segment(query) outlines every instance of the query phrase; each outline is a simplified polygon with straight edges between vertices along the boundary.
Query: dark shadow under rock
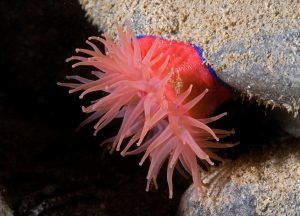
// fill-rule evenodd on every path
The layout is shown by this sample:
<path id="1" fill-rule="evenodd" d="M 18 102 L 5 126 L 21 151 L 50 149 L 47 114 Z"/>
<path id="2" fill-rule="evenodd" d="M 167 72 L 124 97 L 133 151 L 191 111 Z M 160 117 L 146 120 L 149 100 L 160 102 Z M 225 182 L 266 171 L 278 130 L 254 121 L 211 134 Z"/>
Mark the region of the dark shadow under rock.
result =
<path id="1" fill-rule="evenodd" d="M 152 190 L 148 193 L 145 192 L 146 180 L 146 166 L 142 167 L 138 166 L 139 157 L 123 158 L 118 155 L 110 155 L 99 147 L 99 143 L 117 130 L 116 125 L 112 125 L 96 138 L 91 135 L 92 131 L 85 128 L 76 134 L 75 129 L 85 117 L 81 112 L 80 106 L 76 96 L 70 97 L 65 89 L 60 88 L 56 83 L 63 80 L 66 74 L 70 74 L 73 70 L 64 60 L 73 54 L 76 47 L 82 46 L 89 36 L 101 34 L 89 24 L 77 0 L 70 0 L 62 1 L 58 0 L 44 1 L 37 0 L 21 1 L 0 1 L 1 33 L 1 76 L 0 97 L 0 180 L 1 192 L 5 201 L 13 211 L 15 215 L 81 215 L 85 216 L 92 215 L 175 215 L 180 197 L 188 182 L 182 184 L 178 181 L 176 195 L 173 200 L 169 200 L 166 184 L 162 184 L 159 191 Z"/>

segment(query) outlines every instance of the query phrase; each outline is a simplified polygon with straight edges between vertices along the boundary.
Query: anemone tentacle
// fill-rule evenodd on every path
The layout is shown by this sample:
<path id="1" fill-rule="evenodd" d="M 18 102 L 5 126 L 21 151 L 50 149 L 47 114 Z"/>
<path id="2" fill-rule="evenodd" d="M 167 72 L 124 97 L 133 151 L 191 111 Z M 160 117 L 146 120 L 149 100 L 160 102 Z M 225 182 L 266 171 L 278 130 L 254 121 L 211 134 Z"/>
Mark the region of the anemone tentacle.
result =
<path id="1" fill-rule="evenodd" d="M 151 181 L 155 183 L 161 167 L 167 160 L 167 180 L 169 187 L 169 196 L 173 197 L 173 186 L 172 179 L 174 168 L 180 164 L 191 175 L 197 190 L 201 190 L 202 184 L 200 173 L 199 159 L 207 165 L 214 165 L 212 159 L 221 160 L 209 149 L 229 147 L 233 144 L 223 144 L 212 141 L 212 138 L 219 142 L 219 138 L 223 138 L 232 134 L 232 132 L 210 128 L 207 124 L 223 117 L 227 113 L 223 113 L 213 117 L 198 119 L 192 117 L 190 110 L 199 103 L 206 95 L 209 89 L 204 89 L 202 93 L 190 100 L 193 85 L 189 86 L 184 92 L 178 93 L 170 87 L 170 81 L 174 73 L 169 64 L 172 55 L 155 55 L 155 51 L 159 43 L 159 37 L 154 41 L 149 49 L 143 54 L 138 40 L 129 27 L 124 33 L 118 25 L 119 42 L 115 42 L 106 34 L 103 38 L 91 37 L 86 42 L 92 49 L 76 49 L 76 52 L 84 55 L 70 57 L 67 61 L 76 61 L 71 67 L 84 66 L 92 66 L 98 70 L 90 72 L 94 77 L 93 81 L 81 76 L 66 76 L 75 82 L 59 83 L 59 85 L 70 88 L 70 93 L 81 91 L 80 99 L 86 95 L 102 91 L 108 94 L 93 102 L 88 106 L 83 108 L 83 112 L 91 114 L 79 127 L 95 121 L 94 129 L 95 135 L 115 118 L 123 118 L 118 134 L 104 142 L 113 151 L 121 151 L 122 156 L 145 153 L 140 162 L 141 166 L 148 157 L 150 161 L 150 165 L 147 177 L 147 191 L 149 188 Z M 104 43 L 105 53 L 101 52 L 93 41 Z M 176 61 L 183 61 L 179 57 Z"/>

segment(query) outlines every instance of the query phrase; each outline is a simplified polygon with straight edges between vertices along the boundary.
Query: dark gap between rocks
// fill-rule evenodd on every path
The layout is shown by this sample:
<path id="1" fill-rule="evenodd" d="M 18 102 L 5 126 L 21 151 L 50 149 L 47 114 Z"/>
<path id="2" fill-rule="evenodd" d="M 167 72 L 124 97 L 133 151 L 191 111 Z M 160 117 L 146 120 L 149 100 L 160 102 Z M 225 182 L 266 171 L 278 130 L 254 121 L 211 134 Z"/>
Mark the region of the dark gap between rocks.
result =
<path id="1" fill-rule="evenodd" d="M 71 67 L 63 61 L 73 54 L 76 47 L 82 47 L 87 37 L 100 34 L 87 21 L 82 10 L 76 1 L 43 1 L 33 0 L 28 2 L 22 1 L 9 1 L 0 3 L 1 17 L 2 21 L 1 30 L 1 48 L 2 84 L 0 88 L 0 135 L 1 139 L 0 150 L 0 183 L 3 196 L 16 215 L 162 215 L 175 215 L 181 195 L 191 182 L 191 179 L 186 179 L 176 174 L 174 178 L 175 197 L 169 201 L 165 176 L 161 175 L 159 181 L 160 187 L 158 191 L 145 192 L 147 165 L 138 167 L 139 156 L 123 158 L 116 154 L 110 155 L 98 146 L 101 140 L 113 133 L 115 125 L 111 125 L 104 130 L 96 138 L 91 135 L 91 129 L 86 127 L 76 134 L 74 130 L 84 117 L 80 110 L 81 103 L 75 95 L 69 96 L 65 89 L 57 86 L 55 82 L 63 80 L 65 75 L 71 73 Z M 225 150 L 221 153 L 224 157 L 233 158 L 268 141 L 276 134 L 281 134 L 273 123 L 268 111 L 246 101 L 243 105 L 239 99 L 219 109 L 228 111 L 230 115 L 219 122 L 226 127 L 234 127 L 237 133 L 236 138 L 240 140 L 241 144 L 234 148 Z"/>

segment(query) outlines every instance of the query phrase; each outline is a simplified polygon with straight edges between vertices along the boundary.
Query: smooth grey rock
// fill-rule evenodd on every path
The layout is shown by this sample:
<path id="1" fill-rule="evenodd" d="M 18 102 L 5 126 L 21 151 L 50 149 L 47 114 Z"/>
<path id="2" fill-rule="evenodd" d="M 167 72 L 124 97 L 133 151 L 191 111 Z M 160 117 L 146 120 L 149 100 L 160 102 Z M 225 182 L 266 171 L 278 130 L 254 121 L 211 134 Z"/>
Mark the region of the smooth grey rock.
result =
<path id="1" fill-rule="evenodd" d="M 193 0 L 186 2 L 180 0 L 158 1 L 123 0 L 79 0 L 92 23 L 98 27 L 100 31 L 107 31 L 116 36 L 114 25 L 117 21 L 122 23 L 126 20 L 130 21 L 133 29 L 138 34 L 154 35 L 171 39 L 190 42 L 200 46 L 203 50 L 207 60 L 218 73 L 219 77 L 234 88 L 246 98 L 255 98 L 255 102 L 262 103 L 266 106 L 283 108 L 297 116 L 300 105 L 300 23 L 299 14 L 300 2 L 291 0 L 285 1 L 278 1 L 268 0 L 262 1 L 256 0 L 252 1 L 246 0 L 237 2 L 233 0 L 224 1 L 218 0 L 199 1 Z"/>
<path id="2" fill-rule="evenodd" d="M 285 31 L 259 35 L 252 38 L 248 38 L 223 45 L 222 48 L 215 53 L 208 53 L 208 58 L 213 62 L 215 67 L 220 71 L 218 74 L 221 79 L 236 89 L 246 93 L 248 97 L 256 96 L 263 101 L 267 105 L 279 104 L 283 106 L 289 111 L 297 115 L 300 103 L 300 29 L 294 29 Z M 229 62 L 227 58 L 232 58 Z"/>
<path id="3" fill-rule="evenodd" d="M 240 188 L 236 185 L 230 182 L 224 189 L 224 194 L 235 194 L 230 198 L 230 203 L 226 203 L 226 205 L 216 206 L 216 209 L 211 211 L 204 206 L 201 202 L 197 202 L 194 198 L 192 194 L 193 194 L 193 187 L 189 188 L 184 195 L 181 202 L 180 211 L 178 215 L 185 216 L 209 216 L 214 215 L 231 216 L 236 215 L 251 216 L 255 215 L 255 203 L 256 199 L 255 196 L 250 194 L 251 189 L 247 186 Z M 245 198 L 241 199 L 242 196 L 245 196 Z"/>
<path id="4" fill-rule="evenodd" d="M 269 216 L 278 215 L 288 215 L 295 216 L 300 214 L 300 139 L 288 138 L 279 140 L 270 146 L 266 146 L 248 155 L 242 155 L 239 159 L 228 164 L 218 171 L 219 178 L 213 182 L 207 177 L 206 182 L 212 182 L 208 190 L 206 194 L 206 198 L 199 201 L 195 200 L 192 186 L 186 191 L 182 198 L 178 214 L 180 216 L 210 216 L 214 215 L 223 216 L 244 215 L 242 216 L 263 215 Z"/>
<path id="5" fill-rule="evenodd" d="M 3 216 L 13 216 L 13 212 L 8 206 L 4 200 L 1 194 L 0 195 L 0 215 Z"/>

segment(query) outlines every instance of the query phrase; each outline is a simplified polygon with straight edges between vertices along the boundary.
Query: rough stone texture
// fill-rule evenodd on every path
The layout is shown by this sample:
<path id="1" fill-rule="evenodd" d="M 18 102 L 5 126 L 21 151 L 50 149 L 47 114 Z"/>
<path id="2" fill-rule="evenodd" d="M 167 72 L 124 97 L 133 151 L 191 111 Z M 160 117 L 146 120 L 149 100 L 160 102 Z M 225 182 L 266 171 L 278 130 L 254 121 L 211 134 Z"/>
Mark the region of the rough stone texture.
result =
<path id="1" fill-rule="evenodd" d="M 68 1 L 53 0 L 49 1 L 31 0 L 33 1 L 0 1 L 0 15 L 2 22 L 0 28 L 2 33 L 2 51 L 0 61 L 2 71 L 0 91 L 0 185 L 5 188 L 4 198 L 16 215 L 29 215 L 33 213 L 45 216 L 78 215 L 99 215 L 128 216 L 137 215 L 141 216 L 160 215 L 167 216 L 175 215 L 181 193 L 191 181 L 180 177 L 174 181 L 175 196 L 171 202 L 168 197 L 168 189 L 163 175 L 159 190 L 145 193 L 145 177 L 147 173 L 147 167 L 137 167 L 138 158 L 134 157 L 125 160 L 117 155 L 112 157 L 104 153 L 99 147 L 99 143 L 114 130 L 114 125 L 106 129 L 99 139 L 92 138 L 90 129 L 84 129 L 78 133 L 73 132 L 77 125 L 85 118 L 82 114 L 77 98 L 68 96 L 65 89 L 57 88 L 56 82 L 63 80 L 65 75 L 72 72 L 70 65 L 65 63 L 64 59 L 74 54 L 75 47 L 82 47 L 85 39 L 92 34 L 96 34 L 96 30 L 87 23 L 82 10 L 76 0 Z M 243 130 L 252 133 L 251 128 L 258 123 L 261 128 L 265 116 L 249 115 L 249 111 L 254 110 L 253 106 L 247 107 L 243 105 L 242 110 L 249 119 L 244 120 L 238 116 L 234 118 L 248 125 Z M 255 120 L 249 125 L 250 120 Z"/>
<path id="2" fill-rule="evenodd" d="M 292 0 L 285 1 L 271 0 L 264 1 L 256 0 L 229 0 L 225 2 L 221 0 L 210 0 L 206 1 L 192 0 L 185 1 L 177 0 L 169 0 L 165 1 L 157 0 L 152 1 L 142 0 L 79 0 L 91 21 L 102 31 L 115 32 L 114 23 L 119 22 L 130 21 L 134 30 L 139 34 L 157 35 L 172 39 L 191 42 L 200 46 L 204 51 L 208 61 L 218 71 L 221 78 L 248 97 L 256 96 L 256 100 L 272 107 L 278 105 L 297 115 L 300 102 L 300 74 L 299 70 L 300 62 L 300 2 Z"/>
<path id="3" fill-rule="evenodd" d="M 183 216 L 197 216 L 220 215 L 224 216 L 239 215 L 247 216 L 258 215 L 299 215 L 300 209 L 300 139 L 286 138 L 277 141 L 268 146 L 264 146 L 257 150 L 247 155 L 243 155 L 237 160 L 227 164 L 221 169 L 207 177 L 205 181 L 210 183 L 204 201 L 196 202 L 191 188 L 188 189 L 182 198 L 180 209 L 178 215 Z"/>
<path id="4" fill-rule="evenodd" d="M 13 216 L 13 214 L 12 210 L 8 207 L 3 198 L 1 194 L 0 195 L 0 215 L 3 216 Z"/>
<path id="5" fill-rule="evenodd" d="M 74 72 L 69 64 L 65 63 L 65 59 L 74 54 L 76 47 L 82 47 L 86 39 L 97 32 L 86 19 L 83 11 L 77 0 L 64 1 L 58 0 L 45 1 L 37 0 L 28 1 L 0 1 L 1 39 L 0 63 L 1 67 L 0 108 L 0 191 L 5 201 L 17 216 L 131 216 L 135 215 L 144 216 L 172 216 L 176 213 L 180 197 L 190 182 L 185 179 L 180 179 L 174 183 L 176 194 L 171 203 L 168 197 L 168 188 L 165 181 L 161 181 L 159 191 L 153 190 L 145 193 L 147 166 L 138 167 L 139 157 L 122 158 L 117 154 L 111 155 L 98 145 L 102 141 L 115 133 L 119 128 L 119 121 L 108 127 L 96 138 L 92 136 L 90 127 L 84 128 L 76 134 L 75 129 L 86 116 L 81 113 L 80 102 L 76 96 L 70 97 L 65 88 L 61 88 L 56 85 L 57 81 L 63 81 L 66 75 Z"/>
<path id="6" fill-rule="evenodd" d="M 266 105 L 272 106 L 276 104 L 280 104 L 285 107 L 288 111 L 297 114 L 299 109 L 300 97 L 300 46 L 300 29 L 293 29 L 284 31 L 271 33 L 264 33 L 251 38 L 246 38 L 239 41 L 235 41 L 231 43 L 224 44 L 221 49 L 214 53 L 211 53 L 209 59 L 213 59 L 217 71 L 223 71 L 219 74 L 220 78 L 234 87 L 239 88 L 240 83 L 248 84 L 244 90 L 249 97 L 256 96 L 261 100 L 266 101 Z"/>

